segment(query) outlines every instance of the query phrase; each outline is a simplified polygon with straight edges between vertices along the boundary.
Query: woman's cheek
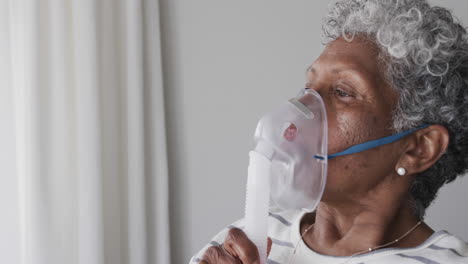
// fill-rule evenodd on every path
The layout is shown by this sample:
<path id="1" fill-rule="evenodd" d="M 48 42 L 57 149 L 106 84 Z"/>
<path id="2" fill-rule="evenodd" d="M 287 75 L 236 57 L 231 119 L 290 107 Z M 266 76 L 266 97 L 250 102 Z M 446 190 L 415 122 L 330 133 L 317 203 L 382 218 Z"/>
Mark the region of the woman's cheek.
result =
<path id="1" fill-rule="evenodd" d="M 360 122 L 358 119 L 354 119 L 354 117 L 346 113 L 334 116 L 329 123 L 329 149 L 329 155 L 341 151 L 357 143 L 359 135 L 362 131 L 360 131 Z"/>

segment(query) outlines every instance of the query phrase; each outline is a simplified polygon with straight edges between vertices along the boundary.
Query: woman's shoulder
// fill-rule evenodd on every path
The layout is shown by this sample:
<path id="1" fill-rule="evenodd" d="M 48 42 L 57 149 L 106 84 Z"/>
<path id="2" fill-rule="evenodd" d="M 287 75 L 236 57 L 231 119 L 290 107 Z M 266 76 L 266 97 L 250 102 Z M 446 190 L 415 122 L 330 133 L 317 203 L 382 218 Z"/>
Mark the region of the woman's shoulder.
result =
<path id="1" fill-rule="evenodd" d="M 461 238 L 456 235 L 452 234 L 449 232 L 443 230 L 436 233 L 440 233 L 445 234 L 441 238 L 429 246 L 430 249 L 443 252 L 461 257 L 464 257 L 466 262 L 462 263 L 468 263 L 468 243 Z"/>
<path id="2" fill-rule="evenodd" d="M 417 247 L 412 248 L 400 249 L 391 248 L 378 251 L 374 254 L 370 253 L 369 256 L 372 261 L 368 261 L 365 263 L 380 263 L 381 257 L 385 256 L 384 259 L 394 262 L 405 263 L 415 263 L 413 261 L 425 263 L 461 263 L 468 264 L 468 244 L 460 238 L 444 230 L 442 230 L 434 233 L 423 243 Z"/>

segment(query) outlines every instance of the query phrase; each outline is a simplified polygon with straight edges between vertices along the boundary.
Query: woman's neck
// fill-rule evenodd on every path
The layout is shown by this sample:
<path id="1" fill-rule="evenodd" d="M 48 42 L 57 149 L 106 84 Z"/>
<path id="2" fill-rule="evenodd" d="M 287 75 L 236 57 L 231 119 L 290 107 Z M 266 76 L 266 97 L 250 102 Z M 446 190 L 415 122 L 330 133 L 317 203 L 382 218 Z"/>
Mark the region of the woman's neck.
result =
<path id="1" fill-rule="evenodd" d="M 321 202 L 318 207 L 315 213 L 305 216 L 301 223 L 301 235 L 309 227 L 311 227 L 304 236 L 304 241 L 310 248 L 319 253 L 327 255 L 338 256 L 348 256 L 364 250 L 385 244 L 399 238 L 407 232 L 420 221 L 413 214 L 410 207 L 405 203 L 399 208 L 394 208 L 392 213 L 389 208 L 385 210 L 373 209 L 366 206 L 353 206 L 349 204 L 340 207 L 336 206 L 331 203 Z M 405 248 L 417 246 L 426 240 L 434 231 L 429 227 L 423 223 L 402 239 L 396 243 L 388 246 Z"/>

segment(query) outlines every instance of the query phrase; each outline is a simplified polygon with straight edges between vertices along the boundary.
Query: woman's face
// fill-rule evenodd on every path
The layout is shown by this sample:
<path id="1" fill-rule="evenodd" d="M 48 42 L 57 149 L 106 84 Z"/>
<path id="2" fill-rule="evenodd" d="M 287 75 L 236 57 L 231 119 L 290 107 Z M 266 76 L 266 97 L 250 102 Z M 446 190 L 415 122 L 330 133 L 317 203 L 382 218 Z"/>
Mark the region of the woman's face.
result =
<path id="1" fill-rule="evenodd" d="M 362 38 L 356 37 L 351 43 L 340 38 L 328 44 L 318 59 L 314 61 L 308 72 L 306 87 L 317 91 L 322 97 L 326 106 L 329 130 L 328 135 L 329 144 L 328 148 L 329 154 L 336 153 L 356 144 L 387 136 L 393 133 L 391 126 L 392 121 L 391 117 L 398 100 L 398 93 L 384 81 L 383 73 L 378 65 L 378 51 L 375 45 Z M 370 192 L 386 178 L 392 174 L 401 154 L 397 152 L 398 142 L 350 155 L 340 156 L 329 161 L 328 177 L 323 200 L 334 200 L 349 199 Z"/>

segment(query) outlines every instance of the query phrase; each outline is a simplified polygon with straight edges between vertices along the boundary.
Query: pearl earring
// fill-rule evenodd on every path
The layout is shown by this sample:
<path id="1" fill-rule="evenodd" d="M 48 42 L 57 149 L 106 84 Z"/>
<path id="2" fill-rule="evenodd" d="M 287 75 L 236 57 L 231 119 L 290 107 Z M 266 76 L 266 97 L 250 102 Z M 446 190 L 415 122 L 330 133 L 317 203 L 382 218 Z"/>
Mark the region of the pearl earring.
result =
<path id="1" fill-rule="evenodd" d="M 406 174 L 406 169 L 402 167 L 399 167 L 397 170 L 398 175 L 403 176 Z"/>

